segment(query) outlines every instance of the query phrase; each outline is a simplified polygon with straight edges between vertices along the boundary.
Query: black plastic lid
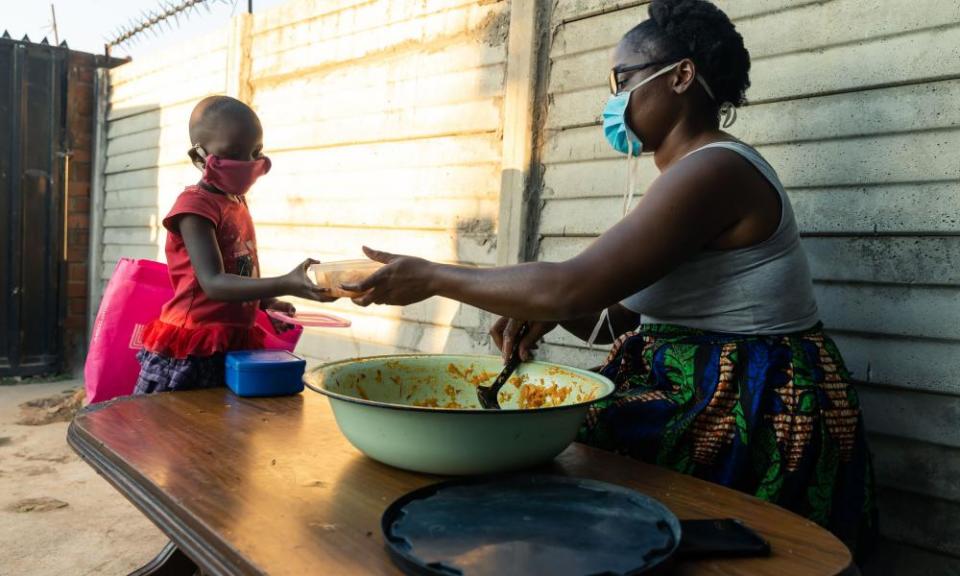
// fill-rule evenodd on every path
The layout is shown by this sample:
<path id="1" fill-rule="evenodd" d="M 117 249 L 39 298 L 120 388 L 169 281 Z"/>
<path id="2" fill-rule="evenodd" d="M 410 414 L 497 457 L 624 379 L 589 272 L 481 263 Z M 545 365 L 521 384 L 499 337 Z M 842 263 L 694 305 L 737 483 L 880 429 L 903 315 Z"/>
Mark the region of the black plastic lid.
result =
<path id="1" fill-rule="evenodd" d="M 421 575 L 463 576 L 540 574 L 561 575 L 625 575 L 642 573 L 664 562 L 675 552 L 680 540 L 680 525 L 676 517 L 659 501 L 627 488 L 598 481 L 546 475 L 515 475 L 490 478 L 456 480 L 426 487 L 405 495 L 390 506 L 382 516 L 382 530 L 393 560 L 406 574 Z"/>

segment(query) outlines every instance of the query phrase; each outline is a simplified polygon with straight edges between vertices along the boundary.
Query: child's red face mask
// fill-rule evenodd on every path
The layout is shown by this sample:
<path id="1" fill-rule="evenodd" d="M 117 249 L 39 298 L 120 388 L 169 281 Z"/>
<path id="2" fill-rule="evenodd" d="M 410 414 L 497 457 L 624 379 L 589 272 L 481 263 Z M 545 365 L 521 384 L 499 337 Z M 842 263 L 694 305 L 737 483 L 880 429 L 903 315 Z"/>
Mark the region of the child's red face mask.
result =
<path id="1" fill-rule="evenodd" d="M 252 161 L 241 161 L 222 158 L 214 154 L 207 154 L 198 144 L 195 148 L 203 163 L 195 162 L 198 168 L 203 170 L 203 180 L 210 185 L 225 193 L 238 196 L 246 194 L 259 177 L 269 172 L 271 165 L 270 159 L 263 155 Z"/>

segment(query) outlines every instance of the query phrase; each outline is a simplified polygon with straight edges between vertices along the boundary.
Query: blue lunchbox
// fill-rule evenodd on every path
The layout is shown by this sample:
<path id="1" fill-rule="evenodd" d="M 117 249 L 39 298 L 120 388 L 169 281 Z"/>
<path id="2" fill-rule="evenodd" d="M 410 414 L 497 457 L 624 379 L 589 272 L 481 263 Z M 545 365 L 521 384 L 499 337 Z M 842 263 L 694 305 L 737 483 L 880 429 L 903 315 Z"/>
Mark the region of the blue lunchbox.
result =
<path id="1" fill-rule="evenodd" d="M 229 352 L 226 356 L 226 384 L 237 396 L 276 396 L 297 394 L 303 391 L 303 377 L 306 364 L 305 360 L 289 352 L 280 350 L 258 350 L 252 351 Z"/>

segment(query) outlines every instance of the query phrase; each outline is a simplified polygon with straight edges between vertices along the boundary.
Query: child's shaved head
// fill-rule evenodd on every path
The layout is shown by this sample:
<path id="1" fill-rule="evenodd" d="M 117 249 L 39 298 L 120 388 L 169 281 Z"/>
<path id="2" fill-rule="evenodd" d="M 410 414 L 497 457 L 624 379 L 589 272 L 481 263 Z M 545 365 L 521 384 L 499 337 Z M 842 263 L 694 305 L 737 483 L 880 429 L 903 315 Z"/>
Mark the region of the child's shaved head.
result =
<path id="1" fill-rule="evenodd" d="M 192 111 L 189 123 L 189 133 L 192 145 L 202 147 L 206 153 L 237 160 L 250 160 L 258 156 L 262 145 L 262 127 L 256 114 L 247 104 L 228 96 L 210 96 L 200 101 Z M 195 151 L 191 149 L 191 157 L 194 158 Z"/>

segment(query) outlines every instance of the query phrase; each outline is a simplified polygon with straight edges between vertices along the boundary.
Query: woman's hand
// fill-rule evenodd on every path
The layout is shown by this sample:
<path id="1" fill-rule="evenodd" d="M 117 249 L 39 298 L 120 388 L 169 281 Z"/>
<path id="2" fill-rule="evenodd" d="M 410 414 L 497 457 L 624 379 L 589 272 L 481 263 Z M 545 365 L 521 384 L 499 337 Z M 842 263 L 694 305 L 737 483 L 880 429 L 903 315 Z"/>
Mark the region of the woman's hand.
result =
<path id="1" fill-rule="evenodd" d="M 435 264 L 424 259 L 407 256 L 396 255 L 363 247 L 364 253 L 371 259 L 386 265 L 361 282 L 353 284 L 345 284 L 340 286 L 345 290 L 362 294 L 352 299 L 355 304 L 362 306 L 373 304 L 386 304 L 403 306 L 424 300 L 435 295 L 432 285 L 432 278 Z"/>
<path id="2" fill-rule="evenodd" d="M 289 295 L 321 302 L 331 302 L 338 299 L 331 296 L 328 289 L 317 285 L 309 278 L 308 273 L 309 267 L 314 264 L 319 264 L 319 260 L 307 259 L 286 275 L 282 279 L 285 288 L 284 293 Z"/>
<path id="3" fill-rule="evenodd" d="M 500 317 L 493 325 L 489 332 L 495 344 L 502 354 L 504 361 L 508 359 L 523 321 L 504 317 Z M 526 361 L 533 359 L 533 352 L 538 349 L 542 337 L 558 325 L 554 322 L 528 322 L 528 332 L 520 342 L 519 351 L 521 360 Z"/>

